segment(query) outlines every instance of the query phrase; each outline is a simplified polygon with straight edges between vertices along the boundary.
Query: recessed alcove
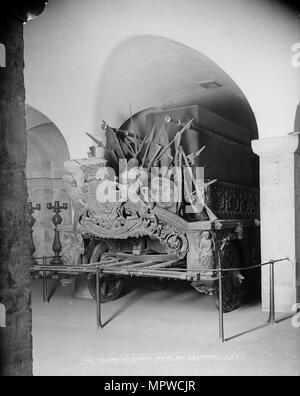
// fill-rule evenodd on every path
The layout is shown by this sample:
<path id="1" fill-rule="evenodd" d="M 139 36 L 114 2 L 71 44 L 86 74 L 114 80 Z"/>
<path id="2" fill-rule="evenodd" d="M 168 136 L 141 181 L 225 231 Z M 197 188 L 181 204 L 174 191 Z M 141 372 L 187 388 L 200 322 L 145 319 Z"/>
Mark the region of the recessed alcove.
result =
<path id="1" fill-rule="evenodd" d="M 65 189 L 63 181 L 64 169 L 63 163 L 70 158 L 68 147 L 64 137 L 54 123 L 40 112 L 33 108 L 27 105 L 26 110 L 27 140 L 27 163 L 26 174 L 29 199 L 34 205 L 41 204 L 41 211 L 34 214 L 36 221 L 34 228 L 33 237 L 36 249 L 35 257 L 52 256 L 53 254 L 52 246 L 54 238 L 53 226 L 52 219 L 53 213 L 47 209 L 47 203 L 58 201 L 61 203 L 68 203 L 68 210 L 62 212 L 63 224 L 67 225 L 72 223 L 72 213 L 70 201 Z"/>

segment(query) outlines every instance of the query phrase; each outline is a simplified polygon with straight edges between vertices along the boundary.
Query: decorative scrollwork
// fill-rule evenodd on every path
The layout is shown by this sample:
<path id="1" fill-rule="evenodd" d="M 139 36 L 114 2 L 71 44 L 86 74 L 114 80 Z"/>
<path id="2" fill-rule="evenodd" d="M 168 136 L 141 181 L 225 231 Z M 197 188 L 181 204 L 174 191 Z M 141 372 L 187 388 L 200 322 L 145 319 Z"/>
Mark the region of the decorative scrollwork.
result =
<path id="1" fill-rule="evenodd" d="M 72 200 L 75 214 L 76 233 L 80 234 L 81 238 L 121 239 L 136 238 L 147 236 L 158 239 L 165 248 L 168 253 L 177 255 L 180 259 L 186 255 L 188 248 L 188 243 L 186 235 L 187 225 L 185 221 L 175 214 L 166 209 L 159 207 L 152 203 L 146 203 L 141 200 L 134 202 L 129 201 L 125 202 L 111 202 L 103 203 L 98 201 L 95 193 L 97 180 L 95 180 L 95 171 L 102 164 L 86 162 L 80 166 L 71 162 L 67 162 L 66 169 L 73 175 L 65 177 L 65 181 L 70 196 Z M 68 243 L 66 249 L 71 255 L 71 243 Z"/>
<path id="2" fill-rule="evenodd" d="M 149 236 L 158 239 L 165 248 L 168 253 L 177 255 L 180 259 L 186 255 L 188 248 L 188 242 L 186 236 L 170 224 L 160 220 L 157 216 L 152 213 L 151 208 L 141 217 L 138 212 L 134 213 L 128 213 L 127 203 L 122 203 L 116 213 L 117 215 L 113 218 L 111 214 L 109 217 L 99 217 L 87 211 L 81 216 L 78 227 L 79 232 L 86 238 L 91 237 L 110 239 L 119 239 L 138 238 L 144 236 Z"/>

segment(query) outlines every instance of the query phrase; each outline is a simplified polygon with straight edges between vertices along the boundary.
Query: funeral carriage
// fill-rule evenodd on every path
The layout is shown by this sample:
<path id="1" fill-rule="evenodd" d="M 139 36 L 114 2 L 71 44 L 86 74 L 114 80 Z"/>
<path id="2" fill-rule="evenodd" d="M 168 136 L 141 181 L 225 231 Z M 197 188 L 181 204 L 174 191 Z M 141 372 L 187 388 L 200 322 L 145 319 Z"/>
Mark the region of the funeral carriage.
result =
<path id="1" fill-rule="evenodd" d="M 63 256 L 66 264 L 86 264 L 101 263 L 101 302 L 113 301 L 121 296 L 128 277 L 145 278 L 154 286 L 153 280 L 162 285 L 165 280 L 179 280 L 188 282 L 200 293 L 217 294 L 218 286 L 218 267 L 234 269 L 223 274 L 223 307 L 225 312 L 230 312 L 240 306 L 246 294 L 255 287 L 253 277 L 240 269 L 259 261 L 259 202 L 257 160 L 251 149 L 251 137 L 249 131 L 238 125 L 197 106 L 174 109 L 146 111 L 131 119 L 119 129 L 112 128 L 104 122 L 102 126 L 106 136 L 105 143 L 95 136 L 90 136 L 95 142 L 88 158 L 65 163 L 66 172 L 65 182 L 74 208 L 74 227 L 65 242 Z M 95 275 L 90 275 L 87 280 L 91 295 L 95 298 L 96 290 Z"/>

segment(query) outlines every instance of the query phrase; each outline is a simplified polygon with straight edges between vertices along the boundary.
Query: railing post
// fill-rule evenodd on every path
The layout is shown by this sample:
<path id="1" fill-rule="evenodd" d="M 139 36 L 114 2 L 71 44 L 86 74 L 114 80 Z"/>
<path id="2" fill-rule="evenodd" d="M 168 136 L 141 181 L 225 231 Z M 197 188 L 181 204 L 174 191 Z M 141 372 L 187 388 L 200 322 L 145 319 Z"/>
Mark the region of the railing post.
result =
<path id="1" fill-rule="evenodd" d="M 272 325 L 276 324 L 276 320 L 275 305 L 275 282 L 274 265 L 274 261 L 270 261 L 270 275 L 269 279 L 270 285 L 270 313 L 268 321 L 268 323 Z"/>
<path id="2" fill-rule="evenodd" d="M 217 241 L 215 233 L 213 238 L 216 254 L 218 269 L 218 281 L 219 285 L 218 289 L 219 299 L 219 338 L 220 342 L 225 343 L 225 338 L 224 321 L 223 300 L 223 273 L 222 262 L 219 247 Z"/>
<path id="3" fill-rule="evenodd" d="M 223 302 L 223 281 L 222 283 L 223 273 L 221 264 L 221 260 L 219 259 L 219 304 L 219 337 L 221 342 L 223 343 L 225 342 L 224 327 L 224 321 Z"/>
<path id="4" fill-rule="evenodd" d="M 98 329 L 102 329 L 103 327 L 101 315 L 101 305 L 100 286 L 100 281 L 101 271 L 99 267 L 97 265 L 96 272 L 96 297 L 97 315 L 97 325 Z"/>
<path id="5" fill-rule="evenodd" d="M 47 271 L 43 271 L 43 301 L 45 304 L 49 302 L 48 297 L 48 290 L 47 275 Z M 43 266 L 45 267 L 47 264 L 47 258 L 45 257 L 43 257 Z"/>

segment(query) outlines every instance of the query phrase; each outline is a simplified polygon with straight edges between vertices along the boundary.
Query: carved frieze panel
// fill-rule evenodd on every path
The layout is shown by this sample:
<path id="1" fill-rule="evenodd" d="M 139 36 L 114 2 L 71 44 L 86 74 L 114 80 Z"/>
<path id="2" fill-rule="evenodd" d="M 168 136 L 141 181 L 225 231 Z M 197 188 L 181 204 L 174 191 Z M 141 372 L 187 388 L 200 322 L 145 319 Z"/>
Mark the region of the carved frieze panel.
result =
<path id="1" fill-rule="evenodd" d="M 188 249 L 188 242 L 186 236 L 172 225 L 161 220 L 149 210 L 141 215 L 137 210 L 129 210 L 127 204 L 120 204 L 119 209 L 113 211 L 110 216 L 100 216 L 98 212 L 96 217 L 91 210 L 83 212 L 79 219 L 78 231 L 85 238 L 95 238 L 118 239 L 138 238 L 143 236 L 147 236 L 155 238 L 159 240 L 169 254 L 174 254 L 181 258 L 185 256 Z"/>
<path id="2" fill-rule="evenodd" d="M 206 192 L 206 200 L 208 205 L 216 215 L 222 218 L 226 217 L 228 218 L 232 217 L 237 218 L 259 218 L 259 191 L 256 189 L 231 185 L 224 183 L 216 183 L 216 184 L 209 186 Z"/>

